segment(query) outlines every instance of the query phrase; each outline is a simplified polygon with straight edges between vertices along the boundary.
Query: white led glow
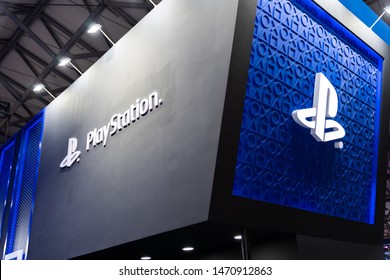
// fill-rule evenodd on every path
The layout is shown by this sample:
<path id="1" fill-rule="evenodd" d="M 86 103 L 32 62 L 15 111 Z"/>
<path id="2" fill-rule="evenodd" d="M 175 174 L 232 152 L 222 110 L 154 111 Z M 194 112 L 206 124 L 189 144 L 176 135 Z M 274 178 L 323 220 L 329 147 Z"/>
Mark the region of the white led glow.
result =
<path id="1" fill-rule="evenodd" d="M 88 30 L 87 33 L 94 33 L 98 31 L 102 26 L 102 25 L 95 23 L 97 24 L 93 24 Z"/>
<path id="2" fill-rule="evenodd" d="M 72 60 L 69 58 L 65 58 L 61 59 L 61 60 L 58 65 L 59 66 L 65 66 Z"/>
<path id="3" fill-rule="evenodd" d="M 46 87 L 42 84 L 38 84 L 34 87 L 33 91 L 35 92 L 39 92 Z"/>
<path id="4" fill-rule="evenodd" d="M 195 249 L 192 247 L 185 247 L 181 249 L 186 252 L 192 251 Z"/>
<path id="5" fill-rule="evenodd" d="M 238 235 L 234 236 L 234 239 L 237 240 L 241 240 L 242 238 L 242 236 L 241 235 Z"/>

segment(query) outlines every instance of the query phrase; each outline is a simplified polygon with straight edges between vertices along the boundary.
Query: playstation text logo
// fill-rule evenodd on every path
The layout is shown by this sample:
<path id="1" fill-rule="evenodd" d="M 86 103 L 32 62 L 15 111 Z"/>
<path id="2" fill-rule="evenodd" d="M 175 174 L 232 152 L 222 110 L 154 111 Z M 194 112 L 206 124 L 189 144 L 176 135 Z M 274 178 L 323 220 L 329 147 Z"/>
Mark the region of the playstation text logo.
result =
<path id="1" fill-rule="evenodd" d="M 292 112 L 293 119 L 300 125 L 306 128 L 311 128 L 310 134 L 319 142 L 325 142 L 340 139 L 345 136 L 345 130 L 339 123 L 334 120 L 326 118 L 333 118 L 336 116 L 338 109 L 338 99 L 336 91 L 334 87 L 323 73 L 317 73 L 315 79 L 315 87 L 314 92 L 313 107 L 304 109 L 296 110 Z M 340 141 L 335 143 L 335 148 L 339 149 L 343 149 L 343 143 Z"/>
<path id="2" fill-rule="evenodd" d="M 68 152 L 66 156 L 63 160 L 60 165 L 60 168 L 70 167 L 74 164 L 73 163 L 77 161 L 78 162 L 80 161 L 80 157 L 79 159 L 81 153 L 80 151 L 76 151 L 77 149 L 77 139 L 75 138 L 70 138 L 68 144 Z"/>

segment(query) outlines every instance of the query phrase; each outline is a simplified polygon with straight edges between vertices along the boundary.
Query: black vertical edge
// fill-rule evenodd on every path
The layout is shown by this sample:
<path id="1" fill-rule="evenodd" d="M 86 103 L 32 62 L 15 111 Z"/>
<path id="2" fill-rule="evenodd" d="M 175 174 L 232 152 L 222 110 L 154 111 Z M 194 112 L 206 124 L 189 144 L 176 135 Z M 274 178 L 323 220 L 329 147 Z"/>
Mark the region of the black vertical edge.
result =
<path id="1" fill-rule="evenodd" d="M 241 232 L 241 243 L 242 259 L 245 260 L 251 260 L 250 245 L 247 229 L 244 227 L 242 227 Z"/>
<path id="2" fill-rule="evenodd" d="M 219 216 L 218 212 L 223 209 L 221 202 L 230 197 L 234 179 L 236 160 L 240 137 L 240 132 L 243 112 L 250 59 L 253 37 L 254 25 L 256 16 L 257 4 L 258 0 L 239 0 L 232 51 L 227 86 L 221 129 L 217 158 L 210 209 L 209 215 L 209 219 L 213 220 Z"/>
<path id="3" fill-rule="evenodd" d="M 382 78 L 383 80 L 382 87 L 380 123 L 379 131 L 378 148 L 377 177 L 375 220 L 376 235 L 378 243 L 382 244 L 384 236 L 384 225 L 385 211 L 387 166 L 388 158 L 387 160 L 388 140 L 389 134 L 390 112 L 390 46 L 386 44 L 386 47 L 381 51 L 381 55 L 384 57 Z"/>

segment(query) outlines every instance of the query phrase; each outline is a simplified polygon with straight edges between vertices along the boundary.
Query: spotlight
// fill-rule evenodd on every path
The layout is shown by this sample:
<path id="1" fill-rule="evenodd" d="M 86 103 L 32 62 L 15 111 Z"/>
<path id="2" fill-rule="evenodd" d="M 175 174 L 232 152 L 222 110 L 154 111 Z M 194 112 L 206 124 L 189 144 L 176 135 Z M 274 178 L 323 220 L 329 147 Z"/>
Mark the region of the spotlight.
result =
<path id="1" fill-rule="evenodd" d="M 43 84 L 37 84 L 33 89 L 34 92 L 39 92 L 43 89 L 54 99 L 56 99 L 56 97 L 48 90 L 46 88 Z"/>
<path id="2" fill-rule="evenodd" d="M 99 30 L 112 45 L 116 45 L 115 44 L 102 29 L 102 25 L 97 23 L 95 24 L 94 24 L 88 29 L 87 33 L 91 33 L 90 34 L 97 32 Z"/>
<path id="3" fill-rule="evenodd" d="M 66 57 L 67 58 L 62 58 L 59 63 L 58 66 L 65 66 L 69 64 L 81 75 L 84 74 L 72 63 L 70 58 Z"/>

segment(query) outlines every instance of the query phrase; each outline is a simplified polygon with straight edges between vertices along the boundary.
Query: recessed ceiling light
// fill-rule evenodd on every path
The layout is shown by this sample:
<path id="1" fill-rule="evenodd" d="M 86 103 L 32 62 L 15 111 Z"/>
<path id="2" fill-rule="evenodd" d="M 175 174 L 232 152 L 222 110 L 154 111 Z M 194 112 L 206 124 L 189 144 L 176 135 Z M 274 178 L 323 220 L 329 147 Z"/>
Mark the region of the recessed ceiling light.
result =
<path id="1" fill-rule="evenodd" d="M 234 236 L 234 239 L 237 240 L 241 240 L 242 238 L 242 236 L 241 235 L 238 235 Z"/>
<path id="2" fill-rule="evenodd" d="M 192 247 L 183 247 L 182 250 L 186 252 L 192 251 L 195 249 Z"/>
<path id="3" fill-rule="evenodd" d="M 143 260 L 151 260 L 151 257 L 149 256 L 144 256 L 139 259 Z"/>

